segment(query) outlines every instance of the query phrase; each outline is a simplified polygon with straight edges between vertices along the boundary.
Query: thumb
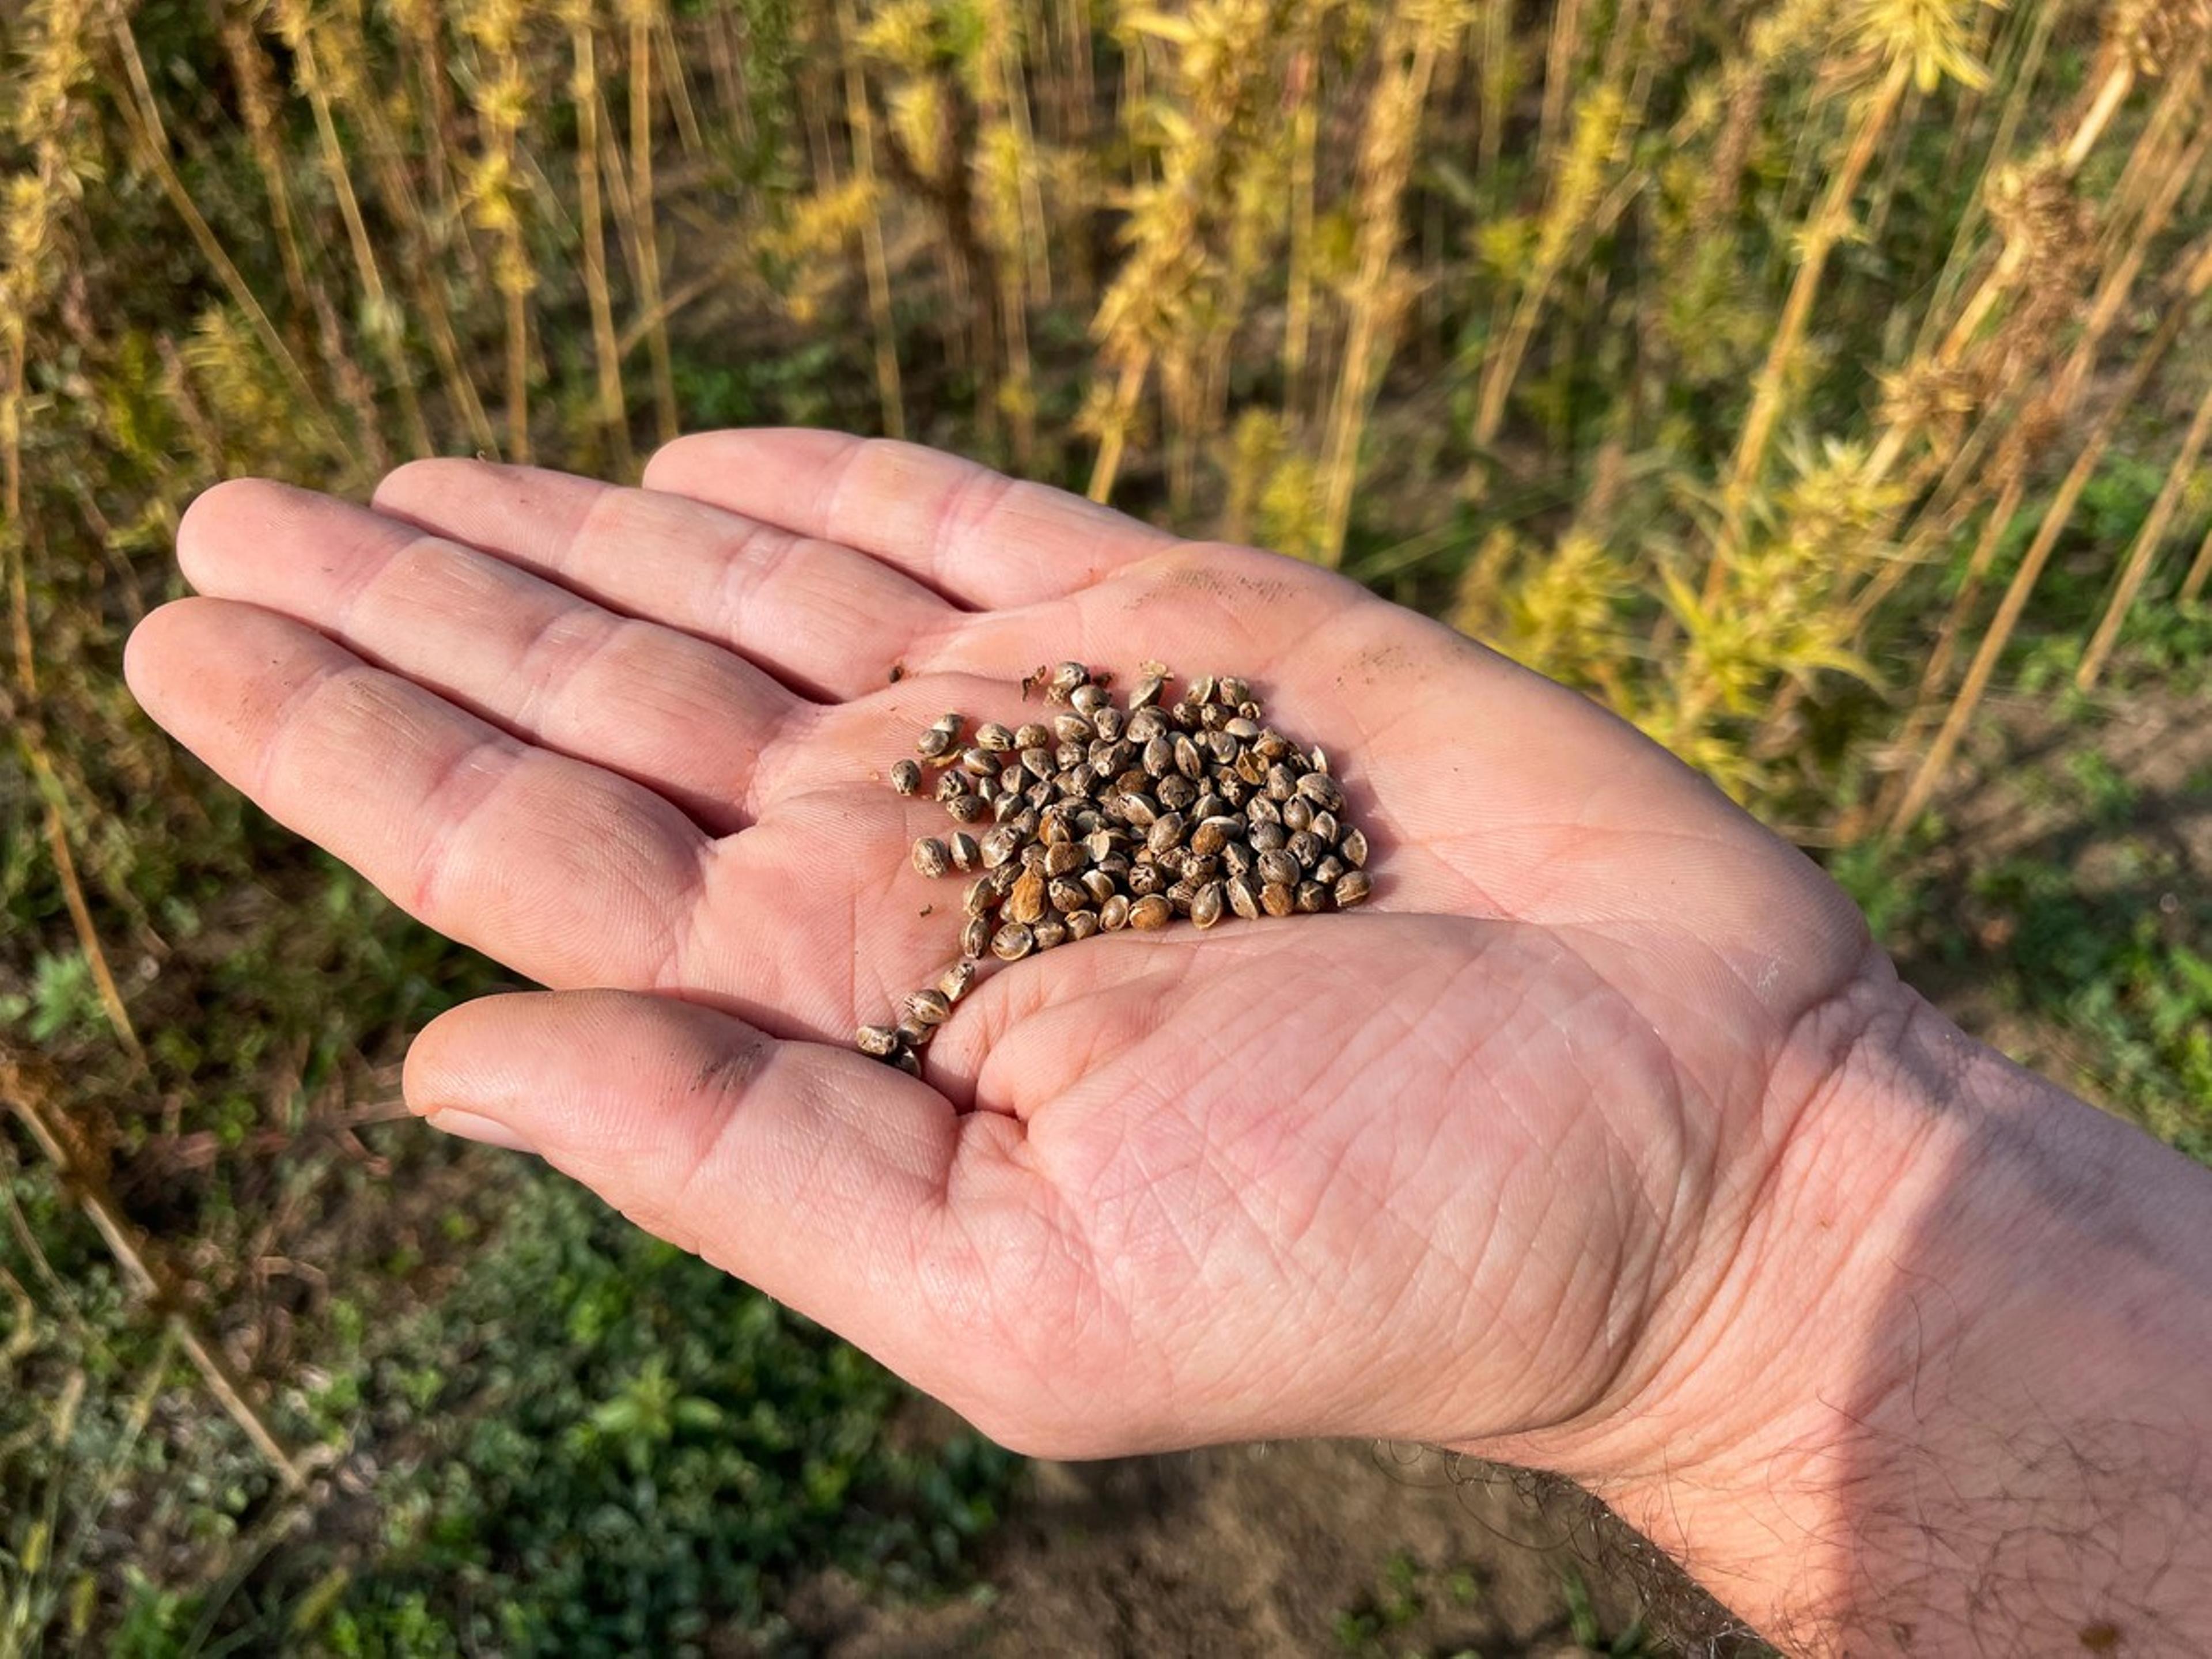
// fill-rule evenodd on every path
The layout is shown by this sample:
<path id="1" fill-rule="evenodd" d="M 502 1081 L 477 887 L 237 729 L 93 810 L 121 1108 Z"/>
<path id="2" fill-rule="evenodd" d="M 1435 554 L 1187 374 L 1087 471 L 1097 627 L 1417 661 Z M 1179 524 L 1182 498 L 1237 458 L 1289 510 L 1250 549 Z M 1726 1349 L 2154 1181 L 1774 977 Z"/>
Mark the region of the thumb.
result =
<path id="1" fill-rule="evenodd" d="M 948 1365 L 975 1356 L 973 1332 L 946 1329 L 985 1320 L 987 1250 L 1013 1227 L 1033 1233 L 1040 1208 L 1037 1178 L 1018 1159 L 1022 1127 L 1000 1114 L 957 1115 L 935 1090 L 853 1051 L 775 1039 L 738 1020 L 700 1006 L 641 994 L 592 991 L 497 995 L 448 1012 L 418 1036 L 406 1060 L 404 1086 L 410 1109 L 463 1135 L 537 1152 L 654 1233 L 701 1255 L 844 1335 L 930 1391 L 958 1398 L 974 1392 Z"/>

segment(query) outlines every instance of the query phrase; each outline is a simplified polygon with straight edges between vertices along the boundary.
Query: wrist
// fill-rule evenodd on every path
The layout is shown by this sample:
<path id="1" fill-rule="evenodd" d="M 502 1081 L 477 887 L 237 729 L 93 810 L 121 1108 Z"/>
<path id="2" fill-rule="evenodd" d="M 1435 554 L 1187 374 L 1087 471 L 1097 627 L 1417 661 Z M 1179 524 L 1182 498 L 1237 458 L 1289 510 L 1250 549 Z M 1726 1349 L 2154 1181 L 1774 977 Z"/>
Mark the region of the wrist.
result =
<path id="1" fill-rule="evenodd" d="M 2206 1619 L 2212 1547 L 2198 1511 L 2212 1492 L 2212 1437 L 2204 1405 L 2212 1337 L 2202 1264 L 2212 1259 L 2212 1179 L 2173 1153 L 1975 1043 L 1884 971 L 1829 1005 L 1778 1068 L 1770 1112 L 1782 1138 L 1757 1194 L 1715 1260 L 1684 1283 L 1665 1346 L 1620 1410 L 1544 1461 L 1595 1490 L 1755 1626 L 1799 1651 L 2055 1650 L 2132 1632 L 2136 1651 L 2186 1645 L 2174 1621 Z"/>

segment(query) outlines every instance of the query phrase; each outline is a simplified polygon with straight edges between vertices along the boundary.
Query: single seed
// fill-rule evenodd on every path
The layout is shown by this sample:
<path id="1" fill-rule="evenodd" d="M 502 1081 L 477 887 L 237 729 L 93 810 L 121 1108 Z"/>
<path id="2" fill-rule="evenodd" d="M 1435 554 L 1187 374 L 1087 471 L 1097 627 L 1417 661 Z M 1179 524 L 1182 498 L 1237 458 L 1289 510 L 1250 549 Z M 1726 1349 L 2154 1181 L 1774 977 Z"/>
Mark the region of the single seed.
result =
<path id="1" fill-rule="evenodd" d="M 1101 905 L 1099 913 L 1100 925 L 1106 931 L 1119 931 L 1127 926 L 1133 902 L 1127 895 L 1116 894 Z"/>
<path id="2" fill-rule="evenodd" d="M 1080 878 L 1083 886 L 1094 905 L 1103 906 L 1118 891 L 1113 877 L 1103 871 L 1094 868 L 1084 872 Z"/>
<path id="3" fill-rule="evenodd" d="M 1320 746 L 1316 745 L 1310 751 L 1310 771 L 1324 775 L 1333 775 L 1328 757 Z"/>
<path id="4" fill-rule="evenodd" d="M 1044 870 L 1048 878 L 1069 876 L 1084 867 L 1089 860 L 1089 853 L 1083 844 L 1073 842 L 1064 842 L 1052 845 L 1047 851 Z"/>
<path id="5" fill-rule="evenodd" d="M 952 835 L 948 841 L 948 851 L 955 869 L 964 872 L 975 869 L 981 861 L 981 851 L 975 838 L 963 830 Z"/>
<path id="6" fill-rule="evenodd" d="M 1109 694 L 1105 686 L 1094 683 L 1077 686 L 1071 693 L 1069 699 L 1071 706 L 1082 714 L 1090 715 L 1109 704 Z"/>
<path id="7" fill-rule="evenodd" d="M 1252 700 L 1249 684 L 1241 678 L 1224 677 L 1218 683 L 1217 693 L 1222 703 L 1235 708 Z"/>
<path id="8" fill-rule="evenodd" d="M 1313 878 L 1326 884 L 1333 884 L 1346 872 L 1346 866 L 1340 857 L 1333 854 L 1321 860 L 1313 870 Z"/>
<path id="9" fill-rule="evenodd" d="M 1302 913 L 1317 913 L 1329 908 L 1329 890 L 1316 881 L 1308 880 L 1298 883 L 1294 896 L 1297 909 Z"/>
<path id="10" fill-rule="evenodd" d="M 916 1018 L 909 1010 L 903 1014 L 896 1029 L 896 1036 L 904 1045 L 913 1048 L 919 1048 L 927 1045 L 933 1036 L 935 1028 Z"/>
<path id="11" fill-rule="evenodd" d="M 1166 679 L 1163 673 L 1147 673 L 1133 687 L 1128 698 L 1128 706 L 1132 712 L 1150 708 L 1158 703 L 1165 688 Z"/>
<path id="12" fill-rule="evenodd" d="M 1303 869 L 1311 871 L 1326 854 L 1326 846 L 1310 830 L 1301 830 L 1289 837 L 1285 850 L 1296 859 Z"/>
<path id="13" fill-rule="evenodd" d="M 922 1068 L 918 1056 L 909 1048 L 901 1047 L 888 1056 L 888 1062 L 906 1074 L 917 1079 L 922 1077 Z"/>
<path id="14" fill-rule="evenodd" d="M 1152 931 L 1166 927 L 1173 918 L 1173 909 L 1169 899 L 1156 893 L 1139 900 L 1130 907 L 1128 920 L 1130 927 L 1141 931 Z"/>
<path id="15" fill-rule="evenodd" d="M 1241 876 L 1249 873 L 1255 861 L 1256 856 L 1247 844 L 1241 841 L 1231 841 L 1224 847 L 1221 857 L 1222 864 L 1231 876 Z"/>
<path id="16" fill-rule="evenodd" d="M 997 722 L 986 722 L 977 727 L 975 734 L 975 746 L 994 754 L 1003 753 L 1014 746 L 1014 734 L 1006 726 Z"/>
<path id="17" fill-rule="evenodd" d="M 1296 858 L 1286 850 L 1278 848 L 1263 852 L 1257 861 L 1257 872 L 1263 884 L 1293 886 L 1300 879 L 1301 867 Z"/>
<path id="18" fill-rule="evenodd" d="M 992 815 L 991 806 L 980 797 L 971 793 L 962 793 L 946 805 L 948 813 L 957 822 L 969 824 L 980 823 Z"/>
<path id="19" fill-rule="evenodd" d="M 1043 747 L 1053 742 L 1053 735 L 1049 727 L 1039 722 L 1025 722 L 1018 728 L 1014 735 L 1014 749 L 1020 750 Z"/>
<path id="20" fill-rule="evenodd" d="M 1174 764 L 1175 750 L 1174 745 L 1164 734 L 1155 736 L 1147 741 L 1142 752 L 1141 763 L 1146 773 L 1152 778 L 1163 778 Z"/>
<path id="21" fill-rule="evenodd" d="M 1353 869 L 1337 878 L 1333 887 L 1333 896 L 1338 908 L 1349 908 L 1364 902 L 1371 893 L 1371 881 L 1364 870 Z"/>
<path id="22" fill-rule="evenodd" d="M 1011 823 L 1001 822 L 996 828 L 986 833 L 980 844 L 981 857 L 986 867 L 995 869 L 1016 856 L 1024 839 Z"/>
<path id="23" fill-rule="evenodd" d="M 1261 914 L 1257 888 L 1247 876 L 1241 872 L 1232 876 L 1225 884 L 1225 894 L 1229 905 L 1237 916 L 1249 920 L 1257 918 Z"/>
<path id="24" fill-rule="evenodd" d="M 1334 779 L 1323 770 L 1315 769 L 1308 772 L 1297 780 L 1297 792 L 1322 809 L 1334 811 L 1341 809 L 1344 800 L 1342 790 Z"/>
<path id="25" fill-rule="evenodd" d="M 962 908 L 964 916 L 979 916 L 993 906 L 996 896 L 988 874 L 975 878 L 963 890 Z"/>
<path id="26" fill-rule="evenodd" d="M 933 837 L 923 837 L 915 843 L 912 856 L 913 866 L 924 877 L 933 878 L 944 875 L 950 867 L 950 853 L 944 842 Z"/>
<path id="27" fill-rule="evenodd" d="M 1247 839 L 1255 853 L 1262 856 L 1280 850 L 1286 842 L 1287 836 L 1281 824 L 1274 822 L 1263 822 L 1254 824 L 1248 832 Z"/>
<path id="28" fill-rule="evenodd" d="M 1024 809 L 1025 804 L 1019 792 L 1008 791 L 1000 794 L 993 803 L 993 817 L 998 823 L 1004 824 L 1019 814 Z"/>
<path id="29" fill-rule="evenodd" d="M 1183 699 L 1193 705 L 1204 705 L 1213 698 L 1217 687 L 1215 676 L 1202 676 L 1189 683 Z"/>
<path id="30" fill-rule="evenodd" d="M 977 964 L 974 960 L 963 958 L 949 965 L 939 975 L 936 982 L 936 989 L 951 1003 L 957 1003 L 972 985 L 977 971 Z"/>
<path id="31" fill-rule="evenodd" d="M 1054 702 L 1065 702 L 1075 690 L 1089 682 L 1091 678 L 1090 672 L 1080 663 L 1066 660 L 1053 669 L 1046 687 L 1048 696 Z"/>
<path id="32" fill-rule="evenodd" d="M 1066 924 L 1058 916 L 1050 916 L 1039 922 L 1032 930 L 1036 948 L 1040 951 L 1054 948 L 1066 942 L 1069 936 Z"/>
<path id="33" fill-rule="evenodd" d="M 899 795 L 911 797 L 918 792 L 921 780 L 921 769 L 914 760 L 902 759 L 892 764 L 890 769 L 890 782 Z"/>
<path id="34" fill-rule="evenodd" d="M 899 1040 L 895 1030 L 882 1025 L 865 1024 L 860 1027 L 856 1034 L 856 1044 L 861 1052 L 879 1058 L 890 1056 L 898 1045 Z"/>
<path id="35" fill-rule="evenodd" d="M 1224 731 L 1218 730 L 1207 732 L 1206 748 L 1209 757 L 1217 767 L 1231 767 L 1243 750 L 1237 739 Z"/>
<path id="36" fill-rule="evenodd" d="M 951 1011 L 951 999 L 935 988 L 924 988 L 913 993 L 907 1000 L 906 1014 L 922 1026 L 932 1027 L 940 1024 L 950 1017 Z"/>
<path id="37" fill-rule="evenodd" d="M 1109 704 L 1105 704 L 1090 714 L 1099 738 L 1110 742 L 1118 740 L 1123 737 L 1126 721 L 1124 714 Z"/>
<path id="38" fill-rule="evenodd" d="M 1201 929 L 1210 928 L 1222 918 L 1225 890 L 1219 881 L 1209 881 L 1200 887 L 1191 900 L 1190 918 L 1194 926 Z"/>
<path id="39" fill-rule="evenodd" d="M 1161 780 L 1158 787 L 1158 799 L 1163 805 L 1176 811 L 1185 811 L 1194 805 L 1199 793 L 1190 781 L 1178 775 L 1172 775 Z"/>
<path id="40" fill-rule="evenodd" d="M 956 771 L 948 770 L 940 775 L 933 790 L 933 798 L 939 804 L 946 805 L 967 792 L 968 779 Z"/>
<path id="41" fill-rule="evenodd" d="M 1339 843 L 1339 849 L 1346 860 L 1355 868 L 1364 868 L 1366 863 L 1369 851 L 1367 839 L 1363 831 L 1355 827 L 1344 832 Z"/>
<path id="42" fill-rule="evenodd" d="M 1047 844 L 1038 842 L 1025 843 L 1021 850 L 1018 861 L 1021 872 L 1042 872 L 1048 855 Z"/>
<path id="43" fill-rule="evenodd" d="M 1054 716 L 1052 726 L 1055 736 L 1061 744 L 1089 744 L 1096 735 L 1091 722 L 1079 714 L 1070 712 Z"/>
<path id="44" fill-rule="evenodd" d="M 961 933 L 960 943 L 963 957 L 978 957 L 990 946 L 992 933 L 992 917 L 984 914 L 978 914 L 969 917 Z"/>
<path id="45" fill-rule="evenodd" d="M 1203 857 L 1219 854 L 1243 827 L 1239 820 L 1224 816 L 1207 815 L 1202 817 L 1192 833 L 1189 844 L 1192 851 Z"/>
<path id="46" fill-rule="evenodd" d="M 1147 861 L 1133 864 L 1125 879 L 1132 896 L 1141 898 L 1157 892 L 1167 884 L 1168 878 L 1158 864 Z"/>
<path id="47" fill-rule="evenodd" d="M 1050 881 L 1048 890 L 1048 898 L 1054 910 L 1064 914 L 1086 907 L 1090 896 L 1086 889 L 1079 883 L 1061 878 Z"/>
<path id="48" fill-rule="evenodd" d="M 1079 940 L 1091 937 L 1100 929 L 1100 921 L 1097 913 L 1085 908 L 1070 913 L 1063 919 L 1070 940 Z"/>
<path id="49" fill-rule="evenodd" d="M 1157 857 L 1178 846 L 1182 837 L 1185 822 L 1180 813 L 1170 811 L 1156 818 L 1148 830 L 1146 838 L 1146 849 Z"/>
<path id="50" fill-rule="evenodd" d="M 1012 962 L 1027 956 L 1035 947 L 1035 937 L 1030 927 L 1018 922 L 1012 922 L 1000 927 L 990 940 L 990 949 L 994 955 L 1005 961 Z"/>
<path id="51" fill-rule="evenodd" d="M 1249 744 L 1261 736 L 1262 728 L 1253 720 L 1240 716 L 1226 720 L 1222 729 L 1224 733 L 1241 744 Z"/>
<path id="52" fill-rule="evenodd" d="M 1177 737 L 1172 747 L 1176 769 L 1185 778 L 1195 781 L 1203 775 L 1205 763 L 1196 745 L 1188 735 Z"/>
<path id="53" fill-rule="evenodd" d="M 1045 878 L 1036 870 L 1026 872 L 1016 884 L 1006 906 L 1009 918 L 1016 923 L 1036 924 L 1045 915 L 1047 908 L 1048 890 Z"/>
<path id="54" fill-rule="evenodd" d="M 1313 808 L 1309 801 L 1301 797 L 1294 797 L 1283 804 L 1281 809 L 1281 821 L 1285 828 L 1294 832 L 1304 831 L 1310 829 L 1313 816 Z"/>
<path id="55" fill-rule="evenodd" d="M 916 752 L 925 758 L 936 759 L 944 756 L 952 749 L 954 740 L 951 733 L 940 726 L 933 726 L 924 731 L 916 740 Z"/>
<path id="56" fill-rule="evenodd" d="M 1166 734 L 1170 728 L 1164 715 L 1157 708 L 1145 708 L 1133 711 L 1125 723 L 1123 737 L 1133 744 L 1144 744 L 1154 737 Z"/>
<path id="57" fill-rule="evenodd" d="M 1291 887 L 1279 882 L 1268 882 L 1262 886 L 1260 895 L 1261 908 L 1270 916 L 1281 917 L 1291 915 L 1295 908 L 1295 896 Z"/>

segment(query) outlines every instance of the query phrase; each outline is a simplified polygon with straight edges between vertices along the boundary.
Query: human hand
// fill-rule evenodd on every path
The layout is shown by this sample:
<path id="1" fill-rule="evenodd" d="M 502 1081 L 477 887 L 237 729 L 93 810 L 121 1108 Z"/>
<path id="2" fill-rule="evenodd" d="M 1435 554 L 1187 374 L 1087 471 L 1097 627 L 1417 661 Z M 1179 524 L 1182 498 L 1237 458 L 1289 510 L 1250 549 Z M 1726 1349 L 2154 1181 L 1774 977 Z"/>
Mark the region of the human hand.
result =
<path id="1" fill-rule="evenodd" d="M 663 450 L 641 491 L 464 461 L 402 467 L 366 509 L 262 482 L 219 486 L 180 528 L 179 558 L 200 593 L 149 617 L 131 643 L 131 683 L 155 717 L 281 821 L 328 847 L 428 923 L 554 989 L 456 1009 L 421 1034 L 407 1065 L 410 1103 L 447 1128 L 535 1149 L 645 1224 L 830 1325 L 1014 1448 L 1067 1457 L 1291 1434 L 1382 1436 L 1474 1448 L 1600 1482 L 1685 1464 L 1758 1432 L 1771 1407 L 1747 1389 L 1802 1373 L 1801 1301 L 1846 1272 L 1834 1227 L 1874 1213 L 1895 1158 L 1838 1163 L 1850 1118 L 1838 1084 L 1869 1038 L 1916 1018 L 1852 907 L 1824 876 L 1670 757 L 1584 700 L 1332 574 L 1250 550 L 1188 544 L 1067 496 L 921 450 L 814 433 L 724 433 Z M 942 710 L 1016 721 L 1020 675 L 1061 657 L 1128 671 L 1142 658 L 1250 678 L 1284 730 L 1328 747 L 1375 851 L 1365 911 L 1095 939 L 988 972 L 934 1042 L 921 1083 L 850 1051 L 851 1034 L 946 960 L 957 890 L 915 877 L 905 854 L 942 811 L 885 788 L 881 773 Z"/>

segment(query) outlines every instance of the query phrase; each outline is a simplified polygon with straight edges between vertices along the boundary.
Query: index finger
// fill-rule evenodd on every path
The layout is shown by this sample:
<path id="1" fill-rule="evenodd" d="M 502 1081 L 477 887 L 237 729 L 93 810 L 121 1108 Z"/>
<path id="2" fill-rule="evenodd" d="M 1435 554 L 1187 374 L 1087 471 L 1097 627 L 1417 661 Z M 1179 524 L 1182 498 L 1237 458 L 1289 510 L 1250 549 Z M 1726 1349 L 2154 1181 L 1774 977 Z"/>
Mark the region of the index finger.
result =
<path id="1" fill-rule="evenodd" d="M 645 487 L 685 495 L 753 519 L 858 550 L 913 575 L 957 602 L 979 610 L 1017 607 L 1074 592 L 1178 539 L 1165 532 L 1050 486 L 1012 479 L 980 465 L 917 445 L 809 429 L 737 429 L 684 437 L 660 449 L 645 469 Z"/>

